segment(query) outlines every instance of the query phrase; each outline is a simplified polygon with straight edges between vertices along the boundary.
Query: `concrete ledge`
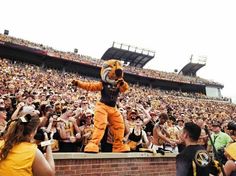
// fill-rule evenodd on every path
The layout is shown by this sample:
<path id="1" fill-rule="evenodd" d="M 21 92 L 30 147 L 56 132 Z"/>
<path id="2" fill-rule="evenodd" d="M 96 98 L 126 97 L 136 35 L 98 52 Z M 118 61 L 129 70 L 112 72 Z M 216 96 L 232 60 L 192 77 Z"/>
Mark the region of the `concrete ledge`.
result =
<path id="1" fill-rule="evenodd" d="M 148 153 L 144 152 L 138 152 L 120 153 L 99 153 L 95 154 L 87 153 L 80 153 L 76 152 L 78 153 L 53 153 L 53 156 L 55 160 L 59 160 L 64 159 L 62 160 L 73 159 L 110 159 L 116 158 L 114 159 L 121 158 L 175 158 L 176 156 L 176 154 L 170 153 L 165 153 L 165 155 L 157 154 Z"/>

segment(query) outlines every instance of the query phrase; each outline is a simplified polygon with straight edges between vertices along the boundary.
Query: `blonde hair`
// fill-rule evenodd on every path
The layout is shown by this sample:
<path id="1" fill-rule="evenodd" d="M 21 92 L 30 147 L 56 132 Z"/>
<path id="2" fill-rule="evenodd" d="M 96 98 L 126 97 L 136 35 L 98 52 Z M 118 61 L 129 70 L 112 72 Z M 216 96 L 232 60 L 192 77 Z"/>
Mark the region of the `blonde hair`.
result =
<path id="1" fill-rule="evenodd" d="M 7 156 L 9 152 L 15 145 L 20 143 L 23 142 L 30 142 L 30 140 L 29 135 L 33 133 L 37 128 L 40 122 L 39 118 L 36 116 L 31 116 L 30 114 L 26 114 L 26 115 L 15 120 L 12 121 L 11 120 L 6 132 L 3 137 L 5 143 L 4 144 L 0 149 L 0 160 L 4 160 Z"/>

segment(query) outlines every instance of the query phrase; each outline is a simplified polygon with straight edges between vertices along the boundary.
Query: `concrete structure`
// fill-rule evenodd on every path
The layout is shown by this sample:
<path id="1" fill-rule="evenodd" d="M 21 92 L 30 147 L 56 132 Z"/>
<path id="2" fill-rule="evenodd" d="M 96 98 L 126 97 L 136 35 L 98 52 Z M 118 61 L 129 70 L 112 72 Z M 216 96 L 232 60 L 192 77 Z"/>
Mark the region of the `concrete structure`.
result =
<path id="1" fill-rule="evenodd" d="M 107 60 L 112 58 L 115 59 L 123 61 L 125 65 L 130 66 L 141 68 L 143 68 L 145 64 L 155 57 L 155 51 L 153 51 L 141 48 L 136 47 L 129 45 L 113 42 L 113 44 L 111 48 L 107 49 L 107 50 L 104 54 L 101 59 L 103 60 Z"/>
<path id="2" fill-rule="evenodd" d="M 163 156 L 159 154 L 155 155 L 151 153 L 145 153 L 141 152 L 137 153 L 100 153 L 96 154 L 80 153 L 54 153 L 55 162 L 56 166 L 56 175 L 59 176 L 69 175 L 72 176 L 176 176 L 176 168 L 175 155 L 168 153 Z"/>

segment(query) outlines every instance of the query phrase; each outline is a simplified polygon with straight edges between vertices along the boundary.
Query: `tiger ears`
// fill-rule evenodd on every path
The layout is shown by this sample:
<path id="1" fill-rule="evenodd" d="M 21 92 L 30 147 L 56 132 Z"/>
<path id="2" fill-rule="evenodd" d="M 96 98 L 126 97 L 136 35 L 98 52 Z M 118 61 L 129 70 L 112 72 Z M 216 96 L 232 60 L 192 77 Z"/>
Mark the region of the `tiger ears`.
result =
<path id="1" fill-rule="evenodd" d="M 113 67 L 113 66 L 117 67 L 118 66 L 122 66 L 123 65 L 122 62 L 118 61 L 120 60 L 110 59 L 112 60 L 105 61 L 102 66 L 103 70 L 104 69 L 108 67 Z"/>
<path id="2" fill-rule="evenodd" d="M 116 67 L 122 67 L 122 63 L 120 61 L 116 61 Z"/>

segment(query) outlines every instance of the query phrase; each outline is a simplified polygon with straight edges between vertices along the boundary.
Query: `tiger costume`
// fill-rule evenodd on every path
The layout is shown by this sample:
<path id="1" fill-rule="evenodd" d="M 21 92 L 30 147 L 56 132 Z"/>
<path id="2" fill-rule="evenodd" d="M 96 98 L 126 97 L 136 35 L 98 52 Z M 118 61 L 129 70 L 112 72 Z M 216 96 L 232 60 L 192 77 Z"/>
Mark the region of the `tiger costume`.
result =
<path id="1" fill-rule="evenodd" d="M 128 145 L 123 143 L 123 140 L 125 127 L 122 115 L 116 107 L 116 104 L 119 93 L 122 93 L 128 90 L 129 86 L 128 86 L 127 82 L 124 81 L 123 76 L 123 69 L 121 63 L 117 60 L 111 60 L 105 61 L 101 69 L 100 75 L 102 80 L 98 82 L 86 82 L 78 80 L 72 80 L 72 84 L 80 88 L 84 89 L 88 91 L 101 91 L 101 97 L 100 101 L 96 104 L 95 108 L 94 119 L 94 129 L 93 133 L 92 138 L 86 146 L 84 150 L 85 152 L 94 153 L 99 153 L 99 144 L 104 134 L 108 121 L 110 125 L 110 129 L 114 139 L 113 145 L 112 152 L 127 152 L 131 150 Z"/>

